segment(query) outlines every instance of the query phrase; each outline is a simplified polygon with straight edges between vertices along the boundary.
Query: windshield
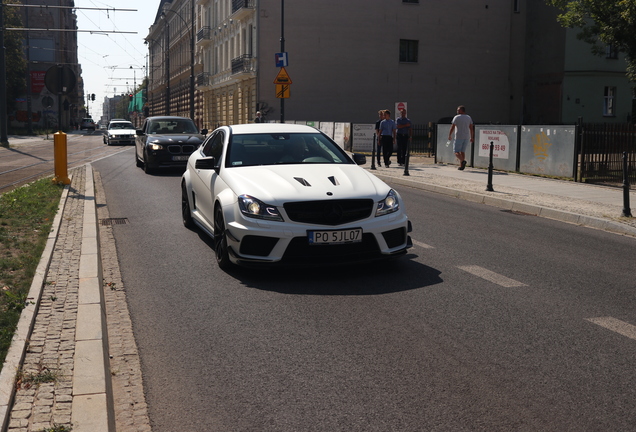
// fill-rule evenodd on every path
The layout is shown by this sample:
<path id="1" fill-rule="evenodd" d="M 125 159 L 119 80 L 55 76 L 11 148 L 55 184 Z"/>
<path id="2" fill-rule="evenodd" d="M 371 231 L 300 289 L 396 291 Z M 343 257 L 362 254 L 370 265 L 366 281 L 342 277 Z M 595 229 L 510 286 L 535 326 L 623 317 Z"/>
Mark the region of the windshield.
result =
<path id="1" fill-rule="evenodd" d="M 199 132 L 193 121 L 189 119 L 180 119 L 178 120 L 156 120 L 149 123 L 148 130 L 148 134 L 197 134 Z"/>
<path id="2" fill-rule="evenodd" d="M 135 129 L 132 123 L 128 122 L 121 122 L 117 123 L 111 123 L 109 126 L 109 130 L 126 129 Z"/>
<path id="3" fill-rule="evenodd" d="M 273 133 L 265 134 L 247 134 L 233 135 L 226 164 L 229 167 L 286 164 L 348 164 L 352 162 L 343 150 L 335 143 L 320 133 L 301 133 L 297 134 L 283 133 L 279 134 Z"/>

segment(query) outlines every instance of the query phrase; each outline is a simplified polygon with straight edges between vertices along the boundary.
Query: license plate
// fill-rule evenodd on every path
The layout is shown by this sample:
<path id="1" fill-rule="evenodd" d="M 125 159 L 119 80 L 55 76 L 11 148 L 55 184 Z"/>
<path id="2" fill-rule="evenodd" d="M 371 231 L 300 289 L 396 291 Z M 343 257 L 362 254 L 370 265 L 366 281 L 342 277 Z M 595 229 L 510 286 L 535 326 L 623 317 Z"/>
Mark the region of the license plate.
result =
<path id="1" fill-rule="evenodd" d="M 333 244 L 356 243 L 362 241 L 362 228 L 351 228 L 353 229 L 321 231 L 308 231 L 308 239 L 310 245 L 326 245 Z"/>
<path id="2" fill-rule="evenodd" d="M 172 159 L 174 161 L 187 161 L 189 158 L 189 156 L 173 156 Z"/>

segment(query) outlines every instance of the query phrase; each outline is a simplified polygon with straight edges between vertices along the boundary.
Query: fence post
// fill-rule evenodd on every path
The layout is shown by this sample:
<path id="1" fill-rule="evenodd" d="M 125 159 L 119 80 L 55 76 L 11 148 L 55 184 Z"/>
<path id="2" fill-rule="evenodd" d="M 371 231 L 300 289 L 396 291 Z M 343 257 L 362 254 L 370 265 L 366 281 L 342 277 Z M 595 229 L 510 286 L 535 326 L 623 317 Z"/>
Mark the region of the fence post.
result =
<path id="1" fill-rule="evenodd" d="M 409 165 L 410 153 L 411 142 L 411 138 L 409 135 L 409 137 L 406 144 L 404 171 L 403 175 L 406 176 L 410 176 L 410 174 L 408 169 Z"/>
<path id="2" fill-rule="evenodd" d="M 623 204 L 622 217 L 632 217 L 630 206 L 630 187 L 628 175 L 628 169 L 627 152 L 623 152 Z"/>

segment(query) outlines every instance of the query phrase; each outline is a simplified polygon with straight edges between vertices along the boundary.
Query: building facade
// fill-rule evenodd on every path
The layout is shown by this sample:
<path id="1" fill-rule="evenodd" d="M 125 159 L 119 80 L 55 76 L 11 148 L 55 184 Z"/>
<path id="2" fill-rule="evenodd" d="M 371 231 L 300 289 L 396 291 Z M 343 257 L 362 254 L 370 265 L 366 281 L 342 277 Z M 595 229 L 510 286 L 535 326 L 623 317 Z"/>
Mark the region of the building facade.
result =
<path id="1" fill-rule="evenodd" d="M 78 62 L 77 41 L 77 17 L 73 8 L 74 0 L 40 0 L 36 2 L 32 0 L 24 0 L 21 9 L 24 27 L 31 30 L 24 31 L 24 50 L 27 61 L 27 88 L 23 97 L 19 98 L 17 111 L 9 114 L 13 127 L 27 127 L 30 115 L 33 128 L 58 128 L 62 130 L 72 129 L 86 114 L 83 80 L 81 76 L 81 67 Z M 65 88 L 64 94 L 59 99 L 57 93 L 48 89 L 45 80 L 48 70 L 63 67 L 64 82 L 74 82 L 73 88 Z M 39 7 L 28 7 L 35 5 Z"/>
<path id="2" fill-rule="evenodd" d="M 581 116 L 586 121 L 624 121 L 631 119 L 633 95 L 625 75 L 626 64 L 623 57 L 599 58 L 592 55 L 588 45 L 576 39 L 576 30 L 562 28 L 556 21 L 558 11 L 541 1 L 521 0 L 495 0 L 488 2 L 469 0 L 348 0 L 323 0 L 309 4 L 279 0 L 162 0 L 149 35 L 150 63 L 150 112 L 160 114 L 166 113 L 165 99 L 171 100 L 169 112 L 187 115 L 185 96 L 190 65 L 188 38 L 195 33 L 196 120 L 200 127 L 211 129 L 219 125 L 251 122 L 259 109 L 267 121 L 325 121 L 371 123 L 375 121 L 378 109 L 393 109 L 397 102 L 406 102 L 409 116 L 415 123 L 439 122 L 453 116 L 458 105 L 464 105 L 477 123 L 546 124 L 573 123 Z M 290 83 L 285 92 L 277 95 L 276 79 L 281 70 L 274 54 L 286 51 L 288 63 L 285 68 Z M 187 16 L 193 8 L 195 16 L 190 25 L 180 29 L 178 16 Z M 161 16 L 172 18 L 169 24 L 162 22 Z M 166 74 L 171 78 L 166 89 Z"/>

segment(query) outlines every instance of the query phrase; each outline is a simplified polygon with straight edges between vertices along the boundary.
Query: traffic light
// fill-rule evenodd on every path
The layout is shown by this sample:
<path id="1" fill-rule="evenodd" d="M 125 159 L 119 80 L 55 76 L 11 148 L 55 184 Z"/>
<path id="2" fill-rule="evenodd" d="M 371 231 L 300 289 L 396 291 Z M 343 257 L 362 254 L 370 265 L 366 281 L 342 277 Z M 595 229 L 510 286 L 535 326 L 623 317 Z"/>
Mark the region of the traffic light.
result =
<path id="1" fill-rule="evenodd" d="M 95 94 L 91 94 L 91 100 L 94 101 L 95 101 Z"/>
<path id="2" fill-rule="evenodd" d="M 132 101 L 133 99 L 133 94 L 129 94 L 129 101 Z"/>

